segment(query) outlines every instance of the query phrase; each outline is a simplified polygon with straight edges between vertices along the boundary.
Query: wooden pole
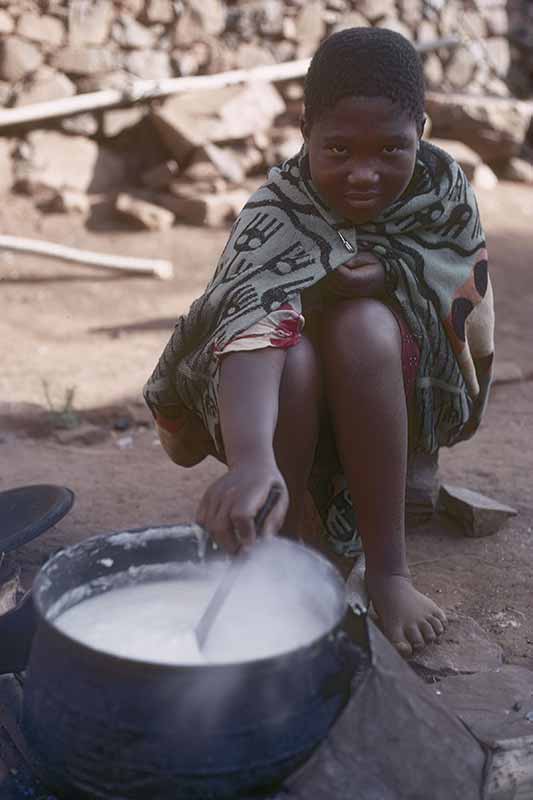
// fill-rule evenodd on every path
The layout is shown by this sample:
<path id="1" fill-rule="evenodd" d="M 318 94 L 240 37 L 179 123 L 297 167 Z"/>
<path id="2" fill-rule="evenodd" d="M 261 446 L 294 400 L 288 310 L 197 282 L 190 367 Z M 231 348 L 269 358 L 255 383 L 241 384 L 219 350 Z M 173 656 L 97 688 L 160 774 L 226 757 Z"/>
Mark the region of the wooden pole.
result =
<path id="1" fill-rule="evenodd" d="M 174 94 L 202 91 L 243 83 L 260 81 L 273 82 L 303 78 L 306 73 L 311 59 L 303 59 L 279 64 L 262 66 L 250 69 L 234 70 L 212 75 L 182 77 L 158 80 L 145 80 L 133 81 L 130 87 L 122 91 L 111 89 L 76 95 L 71 97 L 23 106 L 0 110 L 0 129 L 88 112 L 141 103 Z M 463 41 L 458 37 L 452 36 L 425 43 L 415 45 L 420 52 L 446 47 L 458 47 Z"/>
<path id="2" fill-rule="evenodd" d="M 173 274 L 173 267 L 171 262 L 163 260 L 135 258 L 92 252 L 45 241 L 0 235 L 0 250 L 32 254 L 79 264 L 143 275 L 149 275 L 164 279 L 170 279 Z"/>

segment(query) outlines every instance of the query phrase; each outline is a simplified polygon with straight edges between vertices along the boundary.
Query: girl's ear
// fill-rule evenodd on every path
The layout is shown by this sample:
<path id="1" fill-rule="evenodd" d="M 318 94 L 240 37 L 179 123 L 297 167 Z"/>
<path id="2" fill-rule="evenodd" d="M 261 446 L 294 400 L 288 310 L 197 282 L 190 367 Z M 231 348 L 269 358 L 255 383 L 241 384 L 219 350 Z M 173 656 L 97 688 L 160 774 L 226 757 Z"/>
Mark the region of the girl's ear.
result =
<path id="1" fill-rule="evenodd" d="M 419 140 L 422 138 L 426 124 L 427 120 L 427 116 L 425 114 L 424 116 L 418 132 L 418 136 Z"/>
<path id="2" fill-rule="evenodd" d="M 300 129 L 303 137 L 306 142 L 308 141 L 309 137 L 309 128 L 310 128 L 309 124 L 306 120 L 304 115 L 303 114 L 300 118 Z"/>

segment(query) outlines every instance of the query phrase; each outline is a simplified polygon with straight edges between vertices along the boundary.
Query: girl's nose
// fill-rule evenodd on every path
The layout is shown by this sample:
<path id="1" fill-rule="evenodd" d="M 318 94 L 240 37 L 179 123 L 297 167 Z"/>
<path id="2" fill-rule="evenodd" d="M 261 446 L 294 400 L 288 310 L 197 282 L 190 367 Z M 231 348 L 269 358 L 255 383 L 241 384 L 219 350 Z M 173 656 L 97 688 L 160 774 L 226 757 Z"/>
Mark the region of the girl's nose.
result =
<path id="1" fill-rule="evenodd" d="M 379 177 L 373 165 L 368 163 L 351 164 L 348 174 L 348 182 L 353 186 L 373 186 L 379 181 Z"/>

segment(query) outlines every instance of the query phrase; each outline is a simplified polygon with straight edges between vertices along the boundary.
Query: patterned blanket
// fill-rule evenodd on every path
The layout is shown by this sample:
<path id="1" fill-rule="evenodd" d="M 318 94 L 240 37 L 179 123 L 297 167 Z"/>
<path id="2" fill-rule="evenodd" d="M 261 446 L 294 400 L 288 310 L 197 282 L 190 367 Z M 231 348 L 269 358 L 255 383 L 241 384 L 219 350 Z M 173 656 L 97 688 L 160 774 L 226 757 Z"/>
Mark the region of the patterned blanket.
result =
<path id="1" fill-rule="evenodd" d="M 453 431 L 468 418 L 472 400 L 478 390 L 472 356 L 491 354 L 493 347 L 493 309 L 484 237 L 475 196 L 461 168 L 446 152 L 422 140 L 412 180 L 403 196 L 372 222 L 355 227 L 326 207 L 312 185 L 306 148 L 278 168 L 271 169 L 267 182 L 254 193 L 239 215 L 209 285 L 185 315 L 181 316 L 156 368 L 145 387 L 145 399 L 152 410 L 172 419 L 179 416 L 184 406 L 200 416 L 216 443 L 220 443 L 216 389 L 219 363 L 214 354 L 264 316 L 315 283 L 353 256 L 358 249 L 373 251 L 385 266 L 388 291 L 397 300 L 422 352 L 415 394 L 414 430 L 411 435 L 413 448 L 429 452 L 453 443 Z"/>

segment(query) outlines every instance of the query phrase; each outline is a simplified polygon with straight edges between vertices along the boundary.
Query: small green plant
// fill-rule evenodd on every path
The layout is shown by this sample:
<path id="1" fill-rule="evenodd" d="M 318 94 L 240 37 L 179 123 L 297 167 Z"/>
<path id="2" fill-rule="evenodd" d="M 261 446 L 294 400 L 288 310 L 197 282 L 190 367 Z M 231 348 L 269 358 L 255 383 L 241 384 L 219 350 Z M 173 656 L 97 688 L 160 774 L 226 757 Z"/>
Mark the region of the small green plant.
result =
<path id="1" fill-rule="evenodd" d="M 59 406 L 52 400 L 49 383 L 46 379 L 41 379 L 44 394 L 52 421 L 53 427 L 63 429 L 71 429 L 77 427 L 81 421 L 79 416 L 74 409 L 74 399 L 76 391 L 75 387 L 66 387 L 63 401 Z"/>

